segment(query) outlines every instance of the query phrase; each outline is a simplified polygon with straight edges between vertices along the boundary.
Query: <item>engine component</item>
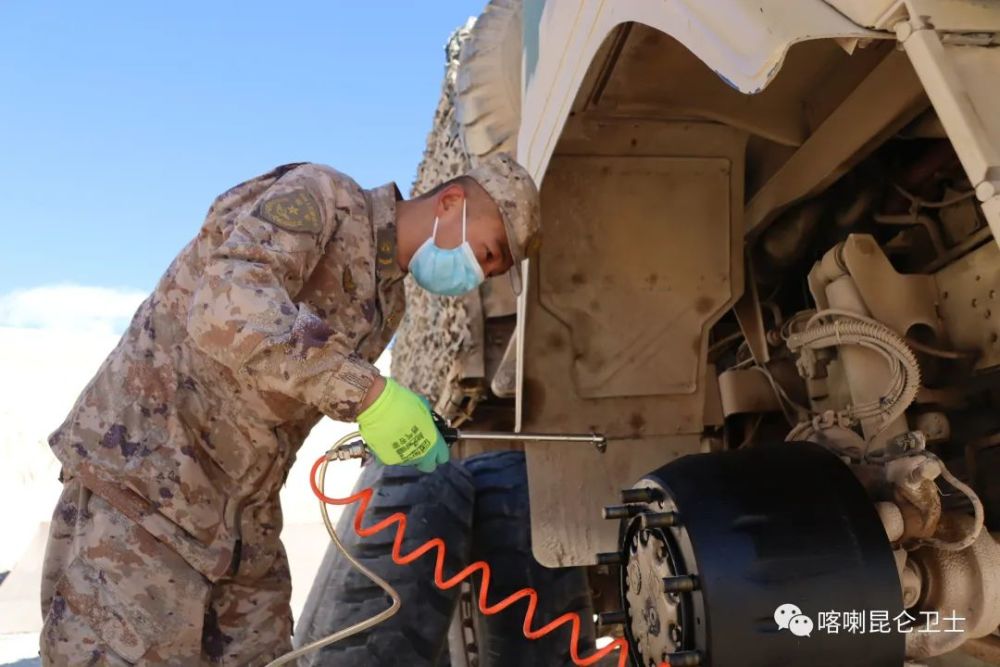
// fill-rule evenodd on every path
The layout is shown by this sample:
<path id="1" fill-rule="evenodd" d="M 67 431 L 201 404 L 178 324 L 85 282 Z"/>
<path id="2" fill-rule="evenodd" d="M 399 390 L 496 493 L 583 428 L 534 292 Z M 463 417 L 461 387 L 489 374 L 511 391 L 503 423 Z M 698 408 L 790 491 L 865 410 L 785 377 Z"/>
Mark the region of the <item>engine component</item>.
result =
<path id="1" fill-rule="evenodd" d="M 770 269 L 788 269 L 806 250 L 825 210 L 825 202 L 819 199 L 813 199 L 795 207 L 781 215 L 763 235 L 760 244 L 760 250 L 766 260 L 766 265 Z"/>
<path id="2" fill-rule="evenodd" d="M 951 436 L 951 428 L 950 423 L 946 414 L 938 411 L 931 411 L 918 414 L 914 417 L 915 429 L 924 434 L 928 444 L 940 444 L 948 441 Z"/>
<path id="3" fill-rule="evenodd" d="M 631 507 L 640 506 L 640 513 L 627 512 L 621 520 L 620 577 L 625 632 L 635 667 L 661 664 L 760 667 L 772 665 L 809 665 L 813 667 L 870 667 L 903 664 L 904 636 L 900 633 L 851 635 L 812 631 L 809 640 L 802 639 L 818 620 L 818 613 L 833 610 L 884 610 L 894 616 L 902 612 L 902 595 L 895 560 L 881 520 L 858 480 L 836 456 L 816 444 L 799 442 L 755 446 L 741 450 L 686 456 L 661 467 L 635 484 L 646 492 L 627 491 Z M 793 609 L 804 618 L 793 626 L 776 622 L 776 612 Z M 646 519 L 668 515 L 673 520 Z"/>
<path id="4" fill-rule="evenodd" d="M 1000 545 L 994 537 L 984 530 L 971 545 L 959 551 L 925 548 L 915 551 L 910 556 L 921 576 L 922 590 L 918 608 L 938 614 L 940 619 L 951 617 L 961 620 L 961 632 L 917 633 L 907 636 L 906 656 L 916 660 L 943 654 L 956 648 L 968 640 L 990 635 L 1000 623 Z"/>
<path id="5" fill-rule="evenodd" d="M 828 310 L 813 315 L 802 332 L 791 334 L 787 340 L 789 349 L 799 354 L 799 367 L 803 377 L 810 378 L 817 376 L 815 351 L 831 347 L 844 348 L 840 352 L 849 377 L 853 403 L 842 412 L 849 424 L 858 421 L 863 425 L 869 443 L 900 419 L 916 396 L 920 386 L 920 367 L 913 353 L 901 338 L 879 322 L 847 312 Z M 858 367 L 868 358 L 848 359 L 848 352 L 855 352 L 847 346 L 863 348 L 857 351 L 882 359 L 888 367 L 889 380 L 873 391 L 865 385 L 863 393 L 858 385 L 872 384 L 855 381 L 863 374 L 871 377 L 871 369 Z M 810 429 L 810 423 L 806 422 L 790 434 L 789 439 L 803 438 Z M 819 323 L 823 316 L 833 316 L 833 322 Z"/>
<path id="6" fill-rule="evenodd" d="M 1000 366 L 1000 288 L 1000 246 L 987 237 L 987 242 L 934 274 L 939 296 L 939 307 L 949 339 L 956 349 L 975 351 L 975 368 L 979 371 Z"/>
<path id="7" fill-rule="evenodd" d="M 797 354 L 800 373 L 817 389 L 810 394 L 822 396 L 830 405 L 818 405 L 813 401 L 813 412 L 819 414 L 832 409 L 839 427 L 861 425 L 865 438 L 862 456 L 883 449 L 889 441 L 909 430 L 903 414 L 916 397 L 921 383 L 920 369 L 916 356 L 903 338 L 912 330 L 925 331 L 936 341 L 941 325 L 933 305 L 933 281 L 930 276 L 897 274 L 872 236 L 854 234 L 825 253 L 808 274 L 809 288 L 820 311 L 810 317 L 803 330 L 795 331 L 788 337 L 789 350 Z M 820 424 L 811 429 L 808 422 L 794 430 L 789 439 L 812 439 Z M 835 350 L 837 363 L 830 374 L 828 357 L 817 357 L 816 351 L 825 349 Z"/>
<path id="8" fill-rule="evenodd" d="M 749 368 L 731 368 L 722 372 L 719 377 L 719 385 L 723 411 L 726 417 L 736 414 L 742 414 L 780 411 L 782 407 L 777 395 L 768 380 L 768 376 L 753 367 Z"/>
<path id="9" fill-rule="evenodd" d="M 864 234 L 851 234 L 846 240 L 829 250 L 810 272 L 809 279 L 811 293 L 820 309 L 846 307 L 848 303 L 836 303 L 838 295 L 829 291 L 831 285 L 846 276 L 850 277 L 854 285 L 852 304 L 859 314 L 867 315 L 883 323 L 896 333 L 904 335 L 916 326 L 931 330 L 934 339 L 941 339 L 943 332 L 943 325 L 935 309 L 936 291 L 933 276 L 921 274 L 902 274 L 896 271 L 883 250 L 872 236 Z"/>

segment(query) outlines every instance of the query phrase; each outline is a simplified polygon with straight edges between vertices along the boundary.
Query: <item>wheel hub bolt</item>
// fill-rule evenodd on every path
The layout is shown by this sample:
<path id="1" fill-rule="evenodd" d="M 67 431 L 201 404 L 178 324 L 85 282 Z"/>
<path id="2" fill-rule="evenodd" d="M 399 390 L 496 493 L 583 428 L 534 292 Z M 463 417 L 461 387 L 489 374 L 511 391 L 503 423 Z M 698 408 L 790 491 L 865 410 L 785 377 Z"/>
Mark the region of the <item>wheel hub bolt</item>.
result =
<path id="1" fill-rule="evenodd" d="M 623 489 L 621 492 L 621 499 L 623 503 L 649 503 L 661 501 L 663 498 L 663 492 L 658 489 L 650 487 L 642 487 L 640 488 Z"/>
<path id="2" fill-rule="evenodd" d="M 623 559 L 622 554 L 618 552 L 608 552 L 604 553 L 599 553 L 596 555 L 597 565 L 618 566 L 622 565 Z"/>
<path id="3" fill-rule="evenodd" d="M 697 577 L 692 575 L 681 575 L 677 576 L 667 577 L 663 579 L 663 589 L 665 593 L 687 593 L 698 589 L 699 585 Z"/>
<path id="4" fill-rule="evenodd" d="M 612 505 L 604 507 L 602 514 L 604 519 L 610 520 L 614 520 L 630 518 L 641 514 L 645 509 L 642 505 L 632 504 L 626 504 L 622 505 Z"/>
<path id="5" fill-rule="evenodd" d="M 625 624 L 628 620 L 625 610 L 615 610 L 617 611 L 602 612 L 598 614 L 598 625 L 604 626 Z"/>

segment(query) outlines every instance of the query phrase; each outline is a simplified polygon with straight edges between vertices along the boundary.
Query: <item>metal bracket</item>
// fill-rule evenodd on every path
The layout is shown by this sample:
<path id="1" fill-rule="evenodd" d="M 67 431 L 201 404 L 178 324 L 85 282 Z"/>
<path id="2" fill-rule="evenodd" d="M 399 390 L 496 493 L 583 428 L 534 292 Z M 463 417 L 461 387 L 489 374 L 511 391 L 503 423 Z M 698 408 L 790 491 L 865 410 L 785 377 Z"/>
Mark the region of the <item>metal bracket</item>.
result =
<path id="1" fill-rule="evenodd" d="M 995 84 L 996 73 L 1000 67 L 1000 50 L 987 47 L 996 43 L 1000 28 L 1000 7 L 994 4 L 932 0 L 906 0 L 910 18 L 894 25 L 897 38 L 911 61 L 944 127 L 973 186 L 994 236 L 1000 238 L 1000 90 Z"/>

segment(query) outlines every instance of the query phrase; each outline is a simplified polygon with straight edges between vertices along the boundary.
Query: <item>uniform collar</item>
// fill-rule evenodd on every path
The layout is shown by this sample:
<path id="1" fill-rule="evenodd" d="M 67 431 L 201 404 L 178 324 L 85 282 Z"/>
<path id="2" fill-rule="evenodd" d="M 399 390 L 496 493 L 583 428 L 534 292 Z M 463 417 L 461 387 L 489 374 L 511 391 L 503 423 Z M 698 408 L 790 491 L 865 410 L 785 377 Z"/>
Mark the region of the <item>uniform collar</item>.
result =
<path id="1" fill-rule="evenodd" d="M 376 261 L 377 281 L 391 283 L 403 277 L 404 273 L 397 263 L 396 228 L 396 202 L 403 199 L 394 181 L 367 191 L 371 203 L 370 214 L 375 236 L 376 248 Z"/>

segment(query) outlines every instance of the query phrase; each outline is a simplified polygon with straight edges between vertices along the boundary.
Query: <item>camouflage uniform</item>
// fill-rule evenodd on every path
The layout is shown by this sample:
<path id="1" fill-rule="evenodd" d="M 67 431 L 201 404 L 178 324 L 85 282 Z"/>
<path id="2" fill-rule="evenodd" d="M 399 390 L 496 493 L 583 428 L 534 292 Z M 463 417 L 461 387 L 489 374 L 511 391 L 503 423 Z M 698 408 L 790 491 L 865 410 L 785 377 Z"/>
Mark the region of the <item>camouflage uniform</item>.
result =
<path id="1" fill-rule="evenodd" d="M 302 441 L 322 415 L 354 422 L 362 400 L 378 373 L 372 364 L 388 343 L 404 313 L 403 274 L 395 258 L 395 204 L 400 194 L 393 183 L 366 192 L 348 177 L 326 166 L 287 165 L 233 188 L 216 199 L 199 234 L 178 255 L 49 443 L 63 465 L 64 491 L 54 514 L 45 563 L 42 600 L 45 622 L 41 642 L 45 664 L 261 664 L 290 648 L 289 573 L 279 534 L 283 523 L 277 493 Z"/>

